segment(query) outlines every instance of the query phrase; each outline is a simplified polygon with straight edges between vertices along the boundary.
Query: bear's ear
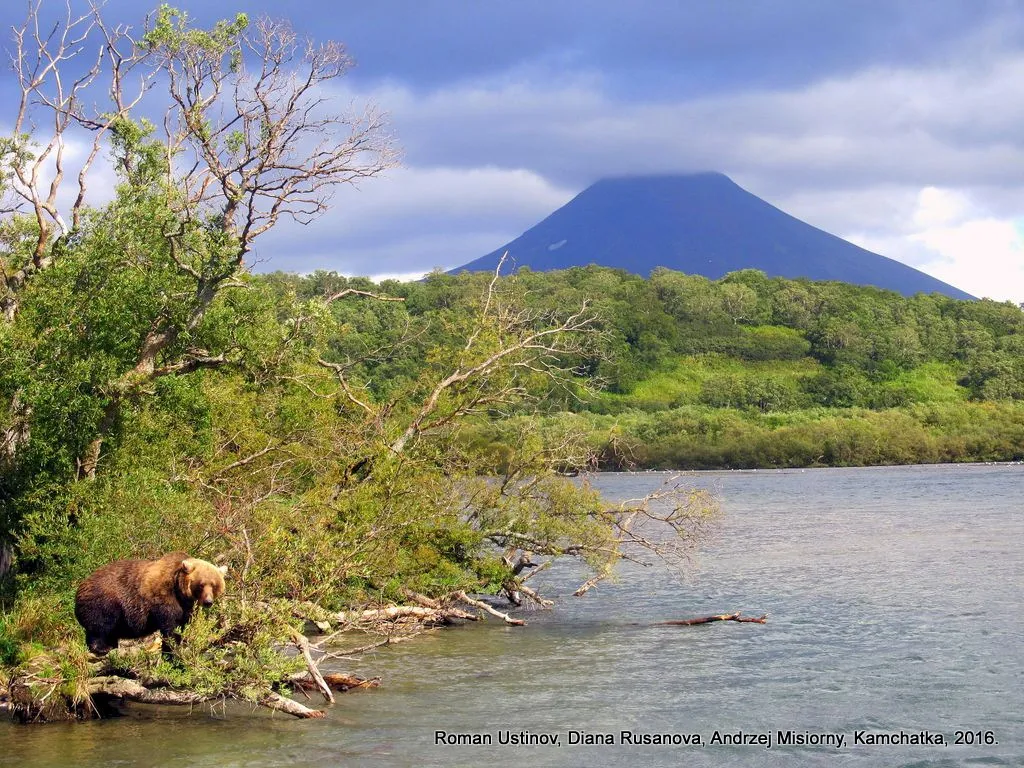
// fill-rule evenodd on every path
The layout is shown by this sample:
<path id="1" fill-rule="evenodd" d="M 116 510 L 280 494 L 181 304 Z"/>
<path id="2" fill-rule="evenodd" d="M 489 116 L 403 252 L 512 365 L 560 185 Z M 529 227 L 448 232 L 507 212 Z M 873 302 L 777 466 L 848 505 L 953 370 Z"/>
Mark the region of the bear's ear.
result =
<path id="1" fill-rule="evenodd" d="M 190 574 L 194 571 L 196 566 L 196 562 L 192 558 L 188 558 L 183 560 L 181 564 L 181 568 L 185 574 Z"/>
<path id="2" fill-rule="evenodd" d="M 222 576 L 226 576 L 228 573 L 228 567 L 225 565 L 220 565 L 222 566 L 218 566 L 218 570 L 221 572 Z"/>

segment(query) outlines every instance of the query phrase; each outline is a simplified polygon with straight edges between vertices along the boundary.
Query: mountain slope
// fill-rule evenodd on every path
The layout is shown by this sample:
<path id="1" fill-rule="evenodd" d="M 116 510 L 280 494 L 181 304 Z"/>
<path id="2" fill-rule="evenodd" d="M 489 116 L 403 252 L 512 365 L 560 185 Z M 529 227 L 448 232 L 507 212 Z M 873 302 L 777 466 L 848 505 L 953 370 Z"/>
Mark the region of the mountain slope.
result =
<path id="1" fill-rule="evenodd" d="M 770 276 L 832 280 L 891 289 L 905 295 L 936 292 L 959 299 L 974 298 L 963 291 L 901 263 L 866 250 L 789 215 L 743 189 L 721 173 L 704 173 L 687 175 L 625 177 L 600 180 L 512 242 L 453 271 L 494 270 L 501 255 L 507 251 L 513 264 L 541 271 L 596 264 L 645 275 L 658 266 L 717 279 L 732 271 L 749 268 L 762 270 Z"/>

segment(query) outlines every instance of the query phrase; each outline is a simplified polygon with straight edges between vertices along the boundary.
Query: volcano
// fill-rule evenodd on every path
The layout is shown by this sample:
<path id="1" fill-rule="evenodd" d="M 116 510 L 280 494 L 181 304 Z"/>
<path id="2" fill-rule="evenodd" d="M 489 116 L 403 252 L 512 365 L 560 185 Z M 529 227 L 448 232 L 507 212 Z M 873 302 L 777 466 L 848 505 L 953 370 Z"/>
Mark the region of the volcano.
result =
<path id="1" fill-rule="evenodd" d="M 911 267 L 862 248 L 793 217 L 747 191 L 721 173 L 610 178 L 596 182 L 518 238 L 451 272 L 494 270 L 505 251 L 509 253 L 509 270 L 525 266 L 537 272 L 597 264 L 645 276 L 658 266 L 717 279 L 734 270 L 758 269 L 770 276 L 838 281 L 892 290 L 908 296 L 918 293 L 938 293 L 957 299 L 974 299 L 967 293 Z"/>

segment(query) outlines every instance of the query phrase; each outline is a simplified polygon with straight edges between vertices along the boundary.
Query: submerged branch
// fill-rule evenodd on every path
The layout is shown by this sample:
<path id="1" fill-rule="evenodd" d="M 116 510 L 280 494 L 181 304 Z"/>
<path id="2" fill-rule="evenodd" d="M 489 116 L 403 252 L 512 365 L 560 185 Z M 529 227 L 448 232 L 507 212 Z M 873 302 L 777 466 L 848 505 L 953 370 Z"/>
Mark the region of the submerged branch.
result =
<path id="1" fill-rule="evenodd" d="M 217 694 L 210 695 L 192 691 L 175 690 L 159 684 L 148 685 L 136 680 L 114 674 L 103 674 L 84 679 L 73 696 L 65 692 L 60 680 L 48 680 L 29 675 L 14 678 L 9 685 L 9 701 L 0 707 L 0 711 L 7 711 L 21 722 L 41 722 L 96 718 L 111 710 L 116 701 L 126 701 L 155 705 L 194 706 L 201 704 L 225 703 L 229 697 Z M 254 703 L 301 718 L 324 717 L 324 712 L 310 709 L 271 690 L 266 690 Z"/>
<path id="2" fill-rule="evenodd" d="M 323 718 L 327 715 L 324 711 L 311 709 L 291 699 L 282 696 L 274 692 L 270 692 L 257 702 L 263 706 L 275 711 L 279 711 L 303 719 L 314 719 Z"/>
<path id="3" fill-rule="evenodd" d="M 750 617 L 741 617 L 741 612 L 736 612 L 731 614 L 725 614 L 713 615 L 689 619 L 677 620 L 671 620 L 657 623 L 653 626 L 690 626 L 722 621 L 729 621 L 764 624 L 767 620 L 767 613 L 758 618 Z"/>
<path id="4" fill-rule="evenodd" d="M 322 676 L 323 680 L 330 689 L 345 692 L 351 690 L 358 690 L 376 688 L 381 686 L 381 677 L 376 677 L 368 679 L 344 673 L 329 673 Z M 292 686 L 302 691 L 315 689 L 319 689 L 319 684 L 312 679 L 307 673 L 299 673 L 298 676 L 293 677 L 290 682 Z"/>

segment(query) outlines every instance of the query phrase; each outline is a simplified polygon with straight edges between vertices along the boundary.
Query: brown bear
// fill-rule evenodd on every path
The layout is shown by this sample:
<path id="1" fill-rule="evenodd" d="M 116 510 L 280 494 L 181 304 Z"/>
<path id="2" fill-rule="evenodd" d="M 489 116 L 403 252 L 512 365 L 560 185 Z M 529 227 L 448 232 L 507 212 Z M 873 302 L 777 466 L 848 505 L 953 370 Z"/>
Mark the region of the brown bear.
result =
<path id="1" fill-rule="evenodd" d="M 87 646 L 96 654 L 104 654 L 117 646 L 120 639 L 139 638 L 158 631 L 163 635 L 165 651 L 169 636 L 176 636 L 189 619 L 196 603 L 209 607 L 224 592 L 226 567 L 219 567 L 181 552 L 173 552 L 155 560 L 123 560 L 110 563 L 93 572 L 79 587 L 76 594 L 75 616 L 85 629 Z"/>

